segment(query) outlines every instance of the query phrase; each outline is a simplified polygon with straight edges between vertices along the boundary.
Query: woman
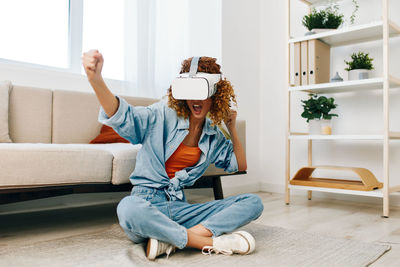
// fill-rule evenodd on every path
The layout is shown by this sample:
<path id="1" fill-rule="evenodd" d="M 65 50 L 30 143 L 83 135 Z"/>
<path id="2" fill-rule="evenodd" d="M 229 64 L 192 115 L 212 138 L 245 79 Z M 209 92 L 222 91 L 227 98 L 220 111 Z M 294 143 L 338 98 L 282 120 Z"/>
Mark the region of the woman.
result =
<path id="1" fill-rule="evenodd" d="M 191 247 L 199 249 L 210 254 L 212 252 L 230 255 L 234 253 L 248 254 L 255 250 L 255 242 L 253 237 L 245 231 L 231 232 L 257 218 L 261 215 L 263 208 L 260 198 L 253 194 L 244 194 L 201 204 L 187 204 L 182 188 L 193 184 L 205 171 L 211 163 L 229 172 L 243 171 L 247 169 L 245 152 L 238 138 L 236 128 L 236 112 L 230 110 L 230 100 L 236 102 L 232 86 L 227 80 L 222 80 L 217 83 L 217 91 L 212 97 L 205 100 L 177 100 L 172 97 L 171 87 L 168 91 L 168 105 L 162 101 L 147 107 L 135 107 L 129 104 L 123 99 L 113 95 L 104 82 L 101 75 L 103 63 L 102 55 L 95 49 L 83 54 L 83 64 L 89 81 L 95 92 L 102 107 L 99 114 L 99 122 L 112 127 L 120 135 L 134 144 L 143 144 L 137 156 L 135 169 L 130 178 L 134 186 L 131 195 L 123 198 L 116 209 L 121 226 L 132 241 L 138 243 L 148 240 L 146 254 L 149 259 L 153 260 L 158 256 L 166 253 L 168 255 L 177 248 Z M 202 57 L 198 63 L 198 72 L 221 73 L 215 58 Z M 220 123 L 224 120 L 231 136 L 231 140 L 227 140 L 216 125 Z M 189 72 L 191 58 L 183 61 L 181 73 Z M 206 117 L 209 112 L 211 120 Z"/>

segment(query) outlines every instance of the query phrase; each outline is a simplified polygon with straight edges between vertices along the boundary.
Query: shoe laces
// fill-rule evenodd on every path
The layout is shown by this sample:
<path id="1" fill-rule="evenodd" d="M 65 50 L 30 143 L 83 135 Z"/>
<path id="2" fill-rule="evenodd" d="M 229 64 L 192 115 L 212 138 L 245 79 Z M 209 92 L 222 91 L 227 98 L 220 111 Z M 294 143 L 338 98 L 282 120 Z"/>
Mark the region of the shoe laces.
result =
<path id="1" fill-rule="evenodd" d="M 171 253 L 175 251 L 175 246 L 172 245 L 164 242 L 159 241 L 159 245 L 158 249 L 157 256 L 163 254 L 165 250 L 165 252 L 167 256 L 167 260 L 168 258 Z"/>
<path id="2" fill-rule="evenodd" d="M 175 251 L 175 247 L 171 245 L 167 248 L 166 253 L 167 257 L 166 258 L 168 259 L 170 254 Z"/>
<path id="3" fill-rule="evenodd" d="M 215 247 L 211 246 L 204 246 L 202 249 L 202 254 L 205 255 L 209 255 L 211 256 L 213 251 L 215 254 L 219 254 L 220 253 L 226 255 L 231 255 L 233 254 L 232 250 L 224 249 L 216 249 Z"/>

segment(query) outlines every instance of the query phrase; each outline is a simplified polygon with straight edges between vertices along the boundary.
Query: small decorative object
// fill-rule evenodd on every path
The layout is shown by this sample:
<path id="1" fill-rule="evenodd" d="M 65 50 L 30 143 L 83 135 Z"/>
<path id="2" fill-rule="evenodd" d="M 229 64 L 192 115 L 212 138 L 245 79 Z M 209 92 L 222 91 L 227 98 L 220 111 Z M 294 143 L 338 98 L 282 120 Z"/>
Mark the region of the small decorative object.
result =
<path id="1" fill-rule="evenodd" d="M 307 119 L 307 123 L 309 123 L 309 134 L 325 134 L 329 135 L 332 134 L 332 130 L 331 119 L 339 116 L 336 114 L 330 114 L 331 110 L 336 108 L 338 106 L 334 102 L 334 98 L 328 98 L 324 96 L 319 96 L 319 98 L 317 94 L 309 94 L 310 98 L 306 100 L 302 100 L 304 110 L 301 116 Z"/>
<path id="2" fill-rule="evenodd" d="M 343 81 L 343 77 L 342 79 L 337 71 L 335 75 L 332 79 L 331 77 L 331 82 L 339 82 Z"/>
<path id="3" fill-rule="evenodd" d="M 345 63 L 349 66 L 348 67 L 344 69 L 349 72 L 348 78 L 351 80 L 368 79 L 370 70 L 374 69 L 373 64 L 372 65 L 373 58 L 370 58 L 368 53 L 360 52 L 357 53 L 353 53 L 351 56 L 352 61 L 346 61 L 345 59 Z"/>
<path id="4" fill-rule="evenodd" d="M 290 180 L 290 184 L 295 185 L 324 187 L 333 188 L 353 190 L 368 191 L 383 187 L 383 184 L 379 182 L 371 171 L 367 169 L 363 168 L 355 167 L 333 166 L 309 166 L 301 168 L 295 175 L 294 178 Z M 312 175 L 316 169 L 334 171 L 343 174 L 343 171 L 352 172 L 358 176 L 360 180 L 337 179 L 331 178 L 322 178 Z"/>
<path id="5" fill-rule="evenodd" d="M 343 15 L 338 13 L 338 7 L 331 8 L 333 7 L 329 7 L 319 11 L 314 8 L 311 13 L 303 17 L 302 23 L 310 32 L 305 34 L 310 34 L 319 32 L 327 30 L 337 29 L 343 22 Z"/>

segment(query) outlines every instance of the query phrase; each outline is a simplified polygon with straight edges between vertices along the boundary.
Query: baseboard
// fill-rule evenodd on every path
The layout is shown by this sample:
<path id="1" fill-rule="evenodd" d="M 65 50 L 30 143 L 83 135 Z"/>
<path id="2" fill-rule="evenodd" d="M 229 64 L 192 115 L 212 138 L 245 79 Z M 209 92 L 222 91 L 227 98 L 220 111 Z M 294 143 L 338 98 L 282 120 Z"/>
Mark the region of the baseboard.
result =
<path id="1" fill-rule="evenodd" d="M 313 191 L 313 198 L 324 199 L 331 199 L 348 201 L 376 205 L 382 205 L 382 200 L 381 198 L 362 196 L 355 195 L 339 194 L 323 192 L 319 192 Z M 265 192 L 275 193 L 279 193 L 284 194 L 285 192 L 285 186 L 280 184 L 273 184 L 262 182 L 260 184 L 260 191 Z M 400 194 L 396 193 L 392 193 L 390 197 L 390 207 L 400 207 Z M 291 189 L 291 195 L 298 195 L 306 197 L 308 192 L 304 190 L 295 190 Z"/>

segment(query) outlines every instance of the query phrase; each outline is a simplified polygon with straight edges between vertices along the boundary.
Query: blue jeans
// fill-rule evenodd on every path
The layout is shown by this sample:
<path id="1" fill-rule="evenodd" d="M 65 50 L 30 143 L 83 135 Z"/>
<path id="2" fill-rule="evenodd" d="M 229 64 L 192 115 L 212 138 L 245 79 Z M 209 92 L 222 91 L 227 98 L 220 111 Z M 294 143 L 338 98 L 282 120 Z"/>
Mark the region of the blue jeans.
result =
<path id="1" fill-rule="evenodd" d="M 185 198 L 182 200 L 171 200 L 167 192 L 163 189 L 159 189 L 141 186 L 135 186 L 132 190 L 132 194 L 122 199 L 118 205 L 117 212 L 120 224 L 128 236 L 133 242 L 138 243 L 144 242 L 147 238 L 152 238 L 172 244 L 179 248 L 184 248 L 187 243 L 187 229 L 199 224 L 203 225 L 206 228 L 215 236 L 230 232 L 258 218 L 261 214 L 263 210 L 263 205 L 261 200 L 256 194 L 243 194 L 220 200 L 216 200 L 204 203 L 194 204 L 189 204 Z"/>

